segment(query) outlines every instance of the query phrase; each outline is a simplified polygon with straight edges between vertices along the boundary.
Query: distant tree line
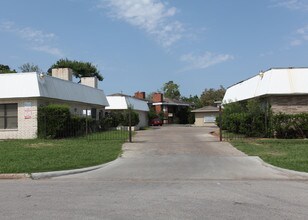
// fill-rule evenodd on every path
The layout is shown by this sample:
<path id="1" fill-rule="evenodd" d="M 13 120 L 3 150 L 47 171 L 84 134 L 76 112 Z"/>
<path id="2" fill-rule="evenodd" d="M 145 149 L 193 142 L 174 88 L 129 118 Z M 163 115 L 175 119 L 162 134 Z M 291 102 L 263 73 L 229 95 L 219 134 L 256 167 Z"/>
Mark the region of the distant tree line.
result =
<path id="1" fill-rule="evenodd" d="M 51 74 L 51 70 L 54 68 L 71 68 L 75 77 L 80 79 L 82 77 L 87 77 L 96 76 L 98 80 L 102 81 L 104 79 L 97 67 L 93 64 L 89 62 L 80 61 L 74 60 L 70 60 L 66 58 L 67 59 L 60 59 L 50 66 L 51 67 L 47 70 L 47 74 Z M 39 66 L 32 63 L 25 63 L 18 68 L 22 72 L 35 72 L 42 73 L 43 71 Z M 17 73 L 16 69 L 11 69 L 8 65 L 2 64 L 0 64 L 0 74 L 9 73 Z"/>

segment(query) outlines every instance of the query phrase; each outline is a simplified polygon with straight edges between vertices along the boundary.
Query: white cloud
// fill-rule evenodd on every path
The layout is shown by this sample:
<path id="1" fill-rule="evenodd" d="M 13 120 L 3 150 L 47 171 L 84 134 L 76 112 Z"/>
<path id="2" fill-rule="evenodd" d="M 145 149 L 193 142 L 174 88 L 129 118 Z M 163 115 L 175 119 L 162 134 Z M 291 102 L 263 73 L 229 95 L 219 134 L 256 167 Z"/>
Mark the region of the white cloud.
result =
<path id="1" fill-rule="evenodd" d="M 8 21 L 0 23 L 0 31 L 4 32 L 8 32 L 14 34 L 20 38 L 30 43 L 30 48 L 33 50 L 44 52 L 55 56 L 61 57 L 63 56 L 63 52 L 59 49 L 50 45 L 53 43 L 51 42 L 55 40 L 56 36 L 54 33 L 44 33 L 43 31 L 34 29 L 30 27 L 25 27 L 21 28 L 17 26 L 14 22 Z"/>
<path id="2" fill-rule="evenodd" d="M 308 25 L 305 26 L 301 28 L 297 29 L 295 33 L 296 35 L 295 39 L 293 39 L 290 43 L 291 46 L 299 46 L 306 42 L 307 40 L 308 42 Z"/>
<path id="3" fill-rule="evenodd" d="M 38 51 L 45 52 L 45 53 L 53 55 L 57 57 L 63 57 L 64 55 L 62 51 L 58 48 L 49 46 L 47 45 L 43 45 L 41 46 L 35 46 L 30 49 L 32 49 Z"/>
<path id="4" fill-rule="evenodd" d="M 180 60 L 189 64 L 188 67 L 184 68 L 181 72 L 183 72 L 195 69 L 205 69 L 211 66 L 234 59 L 235 58 L 231 55 L 227 54 L 214 54 L 210 52 L 206 52 L 202 55 L 196 55 L 192 53 L 186 54 L 181 56 L 180 59 Z"/>
<path id="5" fill-rule="evenodd" d="M 272 6 L 275 7 L 283 7 L 292 10 L 301 10 L 308 11 L 308 1 L 306 0 L 272 0 L 273 4 Z"/>
<path id="6" fill-rule="evenodd" d="M 172 45 L 183 37 L 184 28 L 182 23 L 174 19 L 173 18 L 178 11 L 178 9 L 174 7 L 168 7 L 168 5 L 159 0 L 100 0 L 99 8 L 109 9 L 110 11 L 109 15 L 113 18 L 126 22 L 133 26 L 137 27 L 150 35 L 156 39 L 162 46 L 167 47 Z"/>

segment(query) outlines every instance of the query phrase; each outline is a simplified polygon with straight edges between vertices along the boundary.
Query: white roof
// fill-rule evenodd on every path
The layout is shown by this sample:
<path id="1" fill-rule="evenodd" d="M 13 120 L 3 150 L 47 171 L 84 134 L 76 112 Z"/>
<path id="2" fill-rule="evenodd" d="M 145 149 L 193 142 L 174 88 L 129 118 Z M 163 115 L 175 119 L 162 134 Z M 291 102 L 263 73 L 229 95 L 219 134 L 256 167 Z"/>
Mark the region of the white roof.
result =
<path id="1" fill-rule="evenodd" d="M 223 99 L 223 103 L 227 103 L 231 102 L 244 100 L 256 97 L 271 95 L 293 95 L 308 94 L 308 68 L 287 68 L 283 69 L 281 68 L 279 69 L 271 69 L 265 72 L 261 72 L 261 73 L 247 80 L 238 83 L 228 88 L 225 95 Z"/>
<path id="2" fill-rule="evenodd" d="M 108 106 L 108 102 L 105 95 L 103 90 L 96 89 L 91 87 L 68 81 L 45 75 L 42 77 L 37 73 L 34 72 L 30 73 L 22 73 L 4 74 L 0 74 L 0 99 L 19 98 L 24 98 L 39 97 L 78 102 L 82 103 L 98 105 L 104 106 Z"/>
<path id="3" fill-rule="evenodd" d="M 109 107 L 106 107 L 106 110 L 123 110 L 128 109 L 129 105 L 130 107 L 131 105 L 134 110 L 143 111 L 149 111 L 149 108 L 147 102 L 142 100 L 138 99 L 128 96 L 107 96 L 107 99 L 109 103 Z"/>

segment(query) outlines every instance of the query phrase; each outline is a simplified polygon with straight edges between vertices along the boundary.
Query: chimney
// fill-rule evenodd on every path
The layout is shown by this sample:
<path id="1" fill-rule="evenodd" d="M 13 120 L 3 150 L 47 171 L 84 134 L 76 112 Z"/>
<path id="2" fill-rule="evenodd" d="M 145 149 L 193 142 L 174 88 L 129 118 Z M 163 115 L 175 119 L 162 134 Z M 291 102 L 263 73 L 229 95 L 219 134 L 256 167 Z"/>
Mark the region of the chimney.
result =
<path id="1" fill-rule="evenodd" d="M 91 87 L 96 88 L 97 90 L 98 86 L 98 80 L 95 76 L 93 77 L 81 77 L 81 84 Z"/>
<path id="2" fill-rule="evenodd" d="M 163 94 L 161 93 L 154 93 L 153 96 L 152 100 L 153 99 L 152 101 L 155 103 L 156 102 L 163 102 Z"/>
<path id="3" fill-rule="evenodd" d="M 72 81 L 72 77 L 73 73 L 72 69 L 68 68 L 54 68 L 56 69 L 52 69 L 52 76 L 58 78 L 65 80 Z"/>
<path id="4" fill-rule="evenodd" d="M 139 92 L 139 91 L 135 93 L 134 96 L 136 98 L 141 99 L 145 99 L 145 92 Z"/>

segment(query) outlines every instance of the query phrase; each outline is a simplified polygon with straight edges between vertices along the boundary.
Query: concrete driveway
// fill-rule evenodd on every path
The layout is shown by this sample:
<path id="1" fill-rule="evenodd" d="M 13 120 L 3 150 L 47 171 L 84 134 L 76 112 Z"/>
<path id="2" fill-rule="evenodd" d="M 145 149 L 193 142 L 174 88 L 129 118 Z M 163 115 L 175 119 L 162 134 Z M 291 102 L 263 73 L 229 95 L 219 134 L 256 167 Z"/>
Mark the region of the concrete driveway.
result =
<path id="1" fill-rule="evenodd" d="M 154 180 L 158 181 L 181 180 L 243 180 L 252 179 L 256 180 L 265 179 L 300 179 L 304 177 L 288 172 L 283 172 L 264 165 L 260 159 L 256 157 L 250 157 L 239 151 L 227 142 L 219 142 L 217 138 L 208 133 L 216 128 L 173 126 L 166 126 L 144 131 L 139 131 L 138 134 L 134 139 L 134 143 L 129 143 L 125 144 L 122 157 L 103 168 L 95 171 L 71 176 L 61 177 L 62 178 L 89 178 L 109 180 Z"/>
<path id="2" fill-rule="evenodd" d="M 227 143 L 220 143 L 208 133 L 210 129 L 204 128 L 174 127 L 164 127 L 146 131 L 139 131 L 134 143 L 125 145 L 123 157 L 107 165 L 103 168 L 92 172 L 49 179 L 37 180 L 0 180 L 0 219 L 36 219 L 40 220 L 49 219 L 147 219 L 246 219 L 307 219 L 308 213 L 308 182 L 299 176 L 295 176 L 264 166 L 261 162 L 238 151 Z"/>

